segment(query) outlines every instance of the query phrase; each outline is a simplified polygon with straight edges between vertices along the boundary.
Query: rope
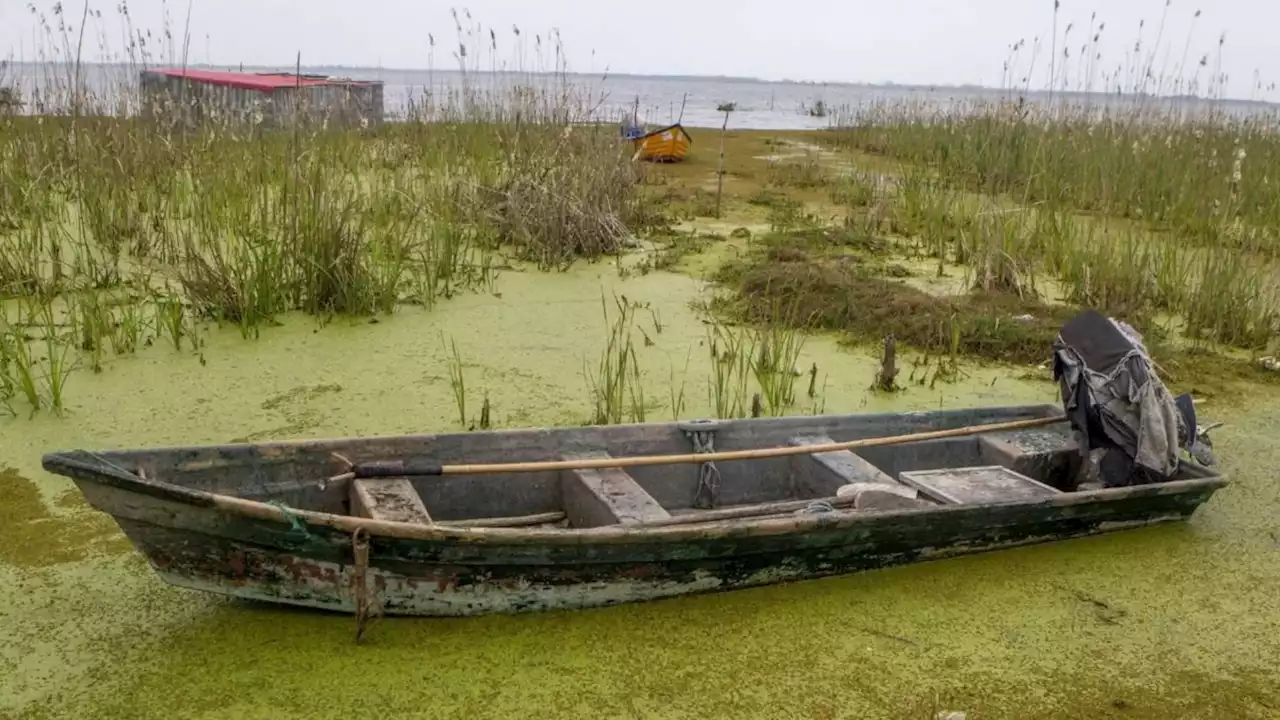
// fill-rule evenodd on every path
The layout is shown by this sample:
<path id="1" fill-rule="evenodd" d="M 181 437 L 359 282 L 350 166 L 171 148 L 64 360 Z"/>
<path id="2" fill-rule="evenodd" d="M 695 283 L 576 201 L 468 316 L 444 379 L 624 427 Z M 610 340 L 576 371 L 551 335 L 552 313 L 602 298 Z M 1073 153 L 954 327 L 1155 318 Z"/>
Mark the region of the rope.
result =
<path id="1" fill-rule="evenodd" d="M 296 536 L 299 540 L 308 540 L 312 537 L 307 527 L 306 523 L 301 517 L 294 513 L 292 509 L 279 500 L 271 500 L 266 503 L 280 510 L 288 521 L 291 527 L 290 532 Z"/>
<path id="2" fill-rule="evenodd" d="M 714 462 L 703 462 L 700 467 L 697 490 L 695 494 L 694 505 L 700 509 L 710 509 L 714 507 L 718 497 L 718 490 L 720 479 L 720 474 Z M 714 453 L 714 429 L 707 430 L 685 429 L 685 433 L 691 440 L 695 453 Z"/>
<path id="3" fill-rule="evenodd" d="M 828 501 L 824 500 L 815 500 L 802 509 L 796 512 L 797 515 L 803 515 L 831 513 L 836 511 L 835 507 Z"/>

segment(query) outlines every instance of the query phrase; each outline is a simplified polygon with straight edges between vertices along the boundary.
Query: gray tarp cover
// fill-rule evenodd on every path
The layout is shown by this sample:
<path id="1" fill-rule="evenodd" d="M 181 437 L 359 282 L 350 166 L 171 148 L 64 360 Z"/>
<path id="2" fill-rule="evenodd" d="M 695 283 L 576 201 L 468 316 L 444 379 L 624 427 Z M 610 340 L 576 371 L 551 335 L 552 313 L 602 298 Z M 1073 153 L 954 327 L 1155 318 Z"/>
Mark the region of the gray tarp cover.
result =
<path id="1" fill-rule="evenodd" d="M 1081 448 L 1086 454 L 1094 447 L 1117 447 L 1125 452 L 1137 465 L 1165 478 L 1172 476 L 1179 466 L 1179 447 L 1187 442 L 1188 427 L 1173 398 L 1157 376 L 1140 334 L 1127 324 L 1087 310 L 1065 325 L 1054 344 L 1054 373 L 1061 386 L 1065 411 L 1081 435 Z"/>

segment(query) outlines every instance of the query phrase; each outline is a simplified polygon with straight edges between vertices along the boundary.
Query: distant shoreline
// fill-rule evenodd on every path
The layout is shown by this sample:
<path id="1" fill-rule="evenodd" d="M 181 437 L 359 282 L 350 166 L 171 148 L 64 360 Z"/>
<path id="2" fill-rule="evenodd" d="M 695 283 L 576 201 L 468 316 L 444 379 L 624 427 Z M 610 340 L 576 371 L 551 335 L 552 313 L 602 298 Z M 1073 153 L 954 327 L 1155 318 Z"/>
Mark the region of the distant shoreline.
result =
<path id="1" fill-rule="evenodd" d="M 1143 94 L 1090 91 L 1005 88 L 974 84 L 918 84 L 823 81 L 788 79 L 773 80 L 744 76 L 704 75 L 675 75 L 611 72 L 596 73 L 499 70 L 463 71 L 451 68 L 439 69 L 327 65 L 300 65 L 301 72 L 369 78 L 387 74 L 424 74 L 492 76 L 497 75 L 524 75 L 544 77 L 566 77 L 598 80 L 607 78 L 673 82 L 703 82 L 801 87 L 904 91 L 920 93 L 939 93 L 956 92 L 980 94 L 1012 94 L 1036 100 L 1053 96 L 1085 100 L 1090 99 L 1123 97 L 1127 98 L 1146 97 L 1152 100 L 1207 103 L 1224 103 L 1262 107 L 1280 107 L 1280 102 L 1227 96 L 1218 98 L 1187 94 Z M 294 72 L 296 66 L 188 63 L 188 68 L 254 72 Z M 83 63 L 82 68 L 129 70 L 172 66 L 162 63 L 143 65 L 93 62 Z M 9 61 L 6 66 L 10 71 L 46 67 L 61 67 L 69 63 Z"/>

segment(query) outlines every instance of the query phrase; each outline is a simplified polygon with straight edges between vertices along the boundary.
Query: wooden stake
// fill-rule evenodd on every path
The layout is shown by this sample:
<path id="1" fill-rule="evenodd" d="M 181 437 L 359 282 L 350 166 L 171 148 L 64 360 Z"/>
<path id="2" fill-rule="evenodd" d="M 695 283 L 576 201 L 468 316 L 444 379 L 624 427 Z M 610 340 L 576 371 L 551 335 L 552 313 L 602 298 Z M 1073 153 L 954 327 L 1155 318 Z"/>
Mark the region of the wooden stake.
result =
<path id="1" fill-rule="evenodd" d="M 890 332 L 884 339 L 881 366 L 876 378 L 876 384 L 877 388 L 884 391 L 891 392 L 897 389 L 896 382 L 898 371 L 896 364 L 896 344 L 893 336 Z"/>
<path id="2" fill-rule="evenodd" d="M 724 169 L 724 146 L 725 136 L 730 113 L 734 108 L 733 104 L 727 104 L 720 107 L 724 114 L 724 119 L 720 138 L 719 159 L 717 173 L 717 186 L 715 216 L 718 220 L 721 216 L 721 203 Z"/>

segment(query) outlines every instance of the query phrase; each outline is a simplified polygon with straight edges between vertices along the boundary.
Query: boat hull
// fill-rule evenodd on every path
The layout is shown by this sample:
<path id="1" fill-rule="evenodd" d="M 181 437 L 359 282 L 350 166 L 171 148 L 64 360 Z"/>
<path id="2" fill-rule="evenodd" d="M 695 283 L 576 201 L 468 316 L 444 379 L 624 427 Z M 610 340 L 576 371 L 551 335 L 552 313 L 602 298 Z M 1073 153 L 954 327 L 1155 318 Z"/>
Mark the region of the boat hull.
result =
<path id="1" fill-rule="evenodd" d="M 633 140 L 636 158 L 653 162 L 679 162 L 684 160 L 688 152 L 691 142 L 689 135 L 681 126 L 676 125 L 646 134 Z"/>
<path id="2" fill-rule="evenodd" d="M 234 516 L 214 508 L 191 507 L 176 500 L 138 495 L 90 481 L 78 481 L 93 504 L 108 511 L 163 580 L 176 586 L 246 599 L 351 613 L 357 609 L 356 575 L 364 575 L 363 587 L 376 612 L 387 615 L 454 616 L 588 608 L 816 578 L 1186 520 L 1225 481 L 1215 478 L 1063 495 L 1040 502 L 901 511 L 842 513 L 757 523 L 755 533 L 739 537 L 685 527 L 657 537 L 590 542 L 590 534 L 577 543 L 525 541 L 475 543 L 372 536 L 368 565 L 362 569 L 354 559 L 352 536 L 335 528 L 308 525 L 300 529 L 265 520 Z"/>

